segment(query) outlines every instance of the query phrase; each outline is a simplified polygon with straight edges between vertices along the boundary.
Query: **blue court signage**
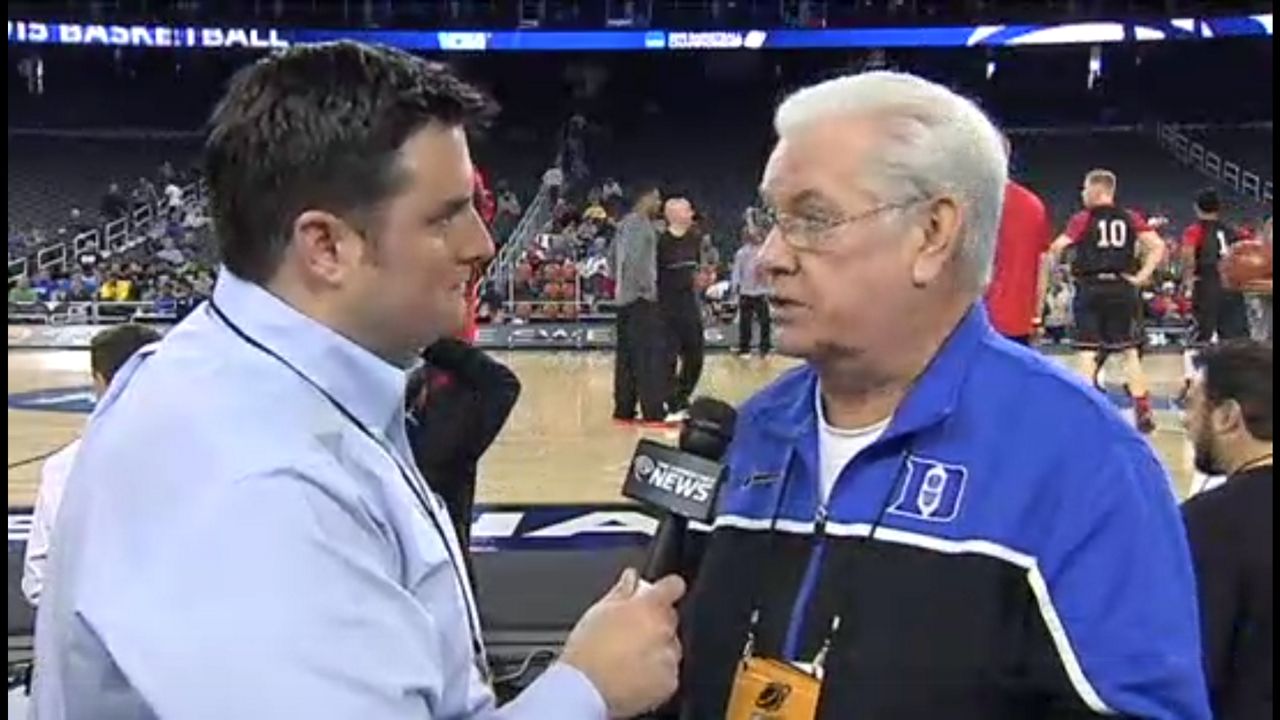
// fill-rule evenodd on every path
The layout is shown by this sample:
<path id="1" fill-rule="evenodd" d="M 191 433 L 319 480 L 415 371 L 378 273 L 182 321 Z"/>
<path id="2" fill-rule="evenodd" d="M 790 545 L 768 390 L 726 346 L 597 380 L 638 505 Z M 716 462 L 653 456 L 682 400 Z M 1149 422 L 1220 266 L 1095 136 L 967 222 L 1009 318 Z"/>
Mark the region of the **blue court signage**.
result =
<path id="1" fill-rule="evenodd" d="M 115 24 L 49 23 L 14 18 L 8 21 L 8 44 L 92 45 L 167 48 L 278 48 L 298 44 L 346 39 L 379 43 L 410 50 L 447 52 L 664 51 L 774 50 L 832 48 L 955 47 L 1097 44 L 1272 35 L 1272 13 L 1246 16 L 1129 21 L 1099 21 L 1031 24 L 872 28 L 718 30 L 690 31 L 662 30 L 598 30 L 576 31 L 528 30 L 504 31 L 451 31 L 289 28 L 279 27 L 127 25 Z"/>

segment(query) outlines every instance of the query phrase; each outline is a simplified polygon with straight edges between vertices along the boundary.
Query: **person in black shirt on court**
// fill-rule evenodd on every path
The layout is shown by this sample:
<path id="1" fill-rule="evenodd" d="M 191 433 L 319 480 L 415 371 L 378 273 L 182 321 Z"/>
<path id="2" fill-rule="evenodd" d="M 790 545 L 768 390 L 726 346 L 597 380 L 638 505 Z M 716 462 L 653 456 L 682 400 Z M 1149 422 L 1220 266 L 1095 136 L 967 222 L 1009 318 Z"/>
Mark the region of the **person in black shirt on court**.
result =
<path id="1" fill-rule="evenodd" d="M 705 354 L 702 318 L 695 280 L 699 270 L 702 241 L 701 233 L 695 232 L 693 207 L 685 197 L 669 197 L 664 206 L 666 229 L 659 235 L 657 255 L 658 264 L 657 287 L 666 340 L 665 366 L 668 394 L 666 402 L 668 421 L 681 420 L 702 373 Z"/>
<path id="2" fill-rule="evenodd" d="M 1201 370 L 1189 393 L 1185 424 L 1194 447 L 1196 468 L 1210 475 L 1225 474 L 1229 478 L 1223 486 L 1191 498 L 1183 508 L 1197 578 L 1205 669 L 1214 716 L 1220 720 L 1272 718 L 1273 610 L 1272 544 L 1273 502 L 1273 354 L 1271 345 L 1240 339 L 1204 350 L 1196 359 Z"/>
<path id="3" fill-rule="evenodd" d="M 1221 216 L 1222 202 L 1217 190 L 1209 189 L 1198 194 L 1195 201 L 1196 222 L 1186 228 L 1182 237 L 1183 280 L 1185 292 L 1191 297 L 1196 326 L 1195 344 L 1201 347 L 1210 344 L 1215 336 L 1221 341 L 1248 337 L 1247 313 L 1243 293 L 1224 290 L 1218 268 L 1219 262 L 1227 255 L 1230 246 L 1242 239 L 1237 229 L 1224 221 Z"/>

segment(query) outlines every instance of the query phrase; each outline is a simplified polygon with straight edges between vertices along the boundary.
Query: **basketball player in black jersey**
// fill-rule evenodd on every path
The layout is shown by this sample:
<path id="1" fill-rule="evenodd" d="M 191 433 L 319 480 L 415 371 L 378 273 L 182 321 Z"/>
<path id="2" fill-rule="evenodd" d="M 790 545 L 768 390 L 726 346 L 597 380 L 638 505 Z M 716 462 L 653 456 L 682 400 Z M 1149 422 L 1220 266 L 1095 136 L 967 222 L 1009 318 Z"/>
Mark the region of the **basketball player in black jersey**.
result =
<path id="1" fill-rule="evenodd" d="M 667 421 L 681 421 L 702 372 L 705 354 L 702 318 L 695 279 L 700 268 L 702 237 L 695 229 L 693 207 L 685 197 L 671 197 L 664 205 L 666 228 L 659 236 L 657 254 L 658 267 L 657 282 L 659 304 L 665 329 L 665 366 L 667 382 Z"/>
<path id="2" fill-rule="evenodd" d="M 1144 433 L 1153 432 L 1155 425 L 1139 350 L 1142 340 L 1140 288 L 1147 284 L 1164 256 L 1164 243 L 1139 214 L 1115 206 L 1117 179 L 1113 172 L 1099 169 L 1086 174 L 1082 195 L 1084 209 L 1072 217 L 1065 231 L 1051 245 L 1049 255 L 1055 265 L 1065 248 L 1074 247 L 1072 271 L 1077 287 L 1073 344 L 1077 350 L 1082 372 L 1093 381 L 1097 377 L 1099 352 L 1124 353 L 1128 388 L 1134 399 L 1137 427 Z"/>
<path id="3" fill-rule="evenodd" d="M 1212 342 L 1215 336 L 1221 341 L 1248 337 L 1247 312 L 1243 293 L 1225 290 L 1218 269 L 1219 261 L 1226 256 L 1230 246 L 1242 239 L 1236 228 L 1221 219 L 1221 200 L 1216 190 L 1208 189 L 1198 194 L 1195 201 L 1196 222 L 1184 230 L 1182 240 L 1183 288 L 1191 298 L 1196 326 L 1194 340 L 1195 347 L 1203 347 Z"/>

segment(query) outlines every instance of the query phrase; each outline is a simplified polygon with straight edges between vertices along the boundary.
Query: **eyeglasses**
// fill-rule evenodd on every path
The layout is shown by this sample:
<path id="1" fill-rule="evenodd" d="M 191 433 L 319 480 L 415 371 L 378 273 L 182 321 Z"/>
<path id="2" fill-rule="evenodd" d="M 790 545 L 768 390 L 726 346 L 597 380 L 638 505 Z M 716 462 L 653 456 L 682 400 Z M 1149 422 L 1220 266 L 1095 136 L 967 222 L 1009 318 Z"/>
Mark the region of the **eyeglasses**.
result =
<path id="1" fill-rule="evenodd" d="M 795 215 L 779 211 L 775 208 L 766 206 L 758 216 L 758 226 L 765 237 L 776 228 L 784 241 L 793 248 L 803 250 L 812 250 L 820 248 L 831 232 L 838 228 L 872 218 L 888 211 L 906 209 L 929 199 L 925 197 L 916 197 L 903 202 L 884 204 L 856 214 L 842 217 L 810 217 Z"/>

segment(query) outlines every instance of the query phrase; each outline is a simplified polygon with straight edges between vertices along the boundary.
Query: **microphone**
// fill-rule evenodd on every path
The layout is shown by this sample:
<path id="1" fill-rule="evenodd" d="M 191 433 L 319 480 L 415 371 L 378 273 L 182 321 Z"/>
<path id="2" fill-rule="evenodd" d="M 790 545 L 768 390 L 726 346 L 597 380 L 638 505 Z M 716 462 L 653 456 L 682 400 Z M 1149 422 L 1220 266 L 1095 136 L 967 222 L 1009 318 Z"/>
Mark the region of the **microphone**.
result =
<path id="1" fill-rule="evenodd" d="M 678 570 L 684 551 L 684 540 L 689 520 L 708 522 L 714 517 L 717 495 L 724 471 L 721 461 L 731 441 L 736 420 L 736 412 L 732 406 L 712 398 L 698 398 L 689 406 L 687 419 L 680 433 L 678 449 L 646 439 L 639 441 L 622 489 L 622 495 L 664 512 L 641 574 L 645 580 L 653 581 Z"/>

